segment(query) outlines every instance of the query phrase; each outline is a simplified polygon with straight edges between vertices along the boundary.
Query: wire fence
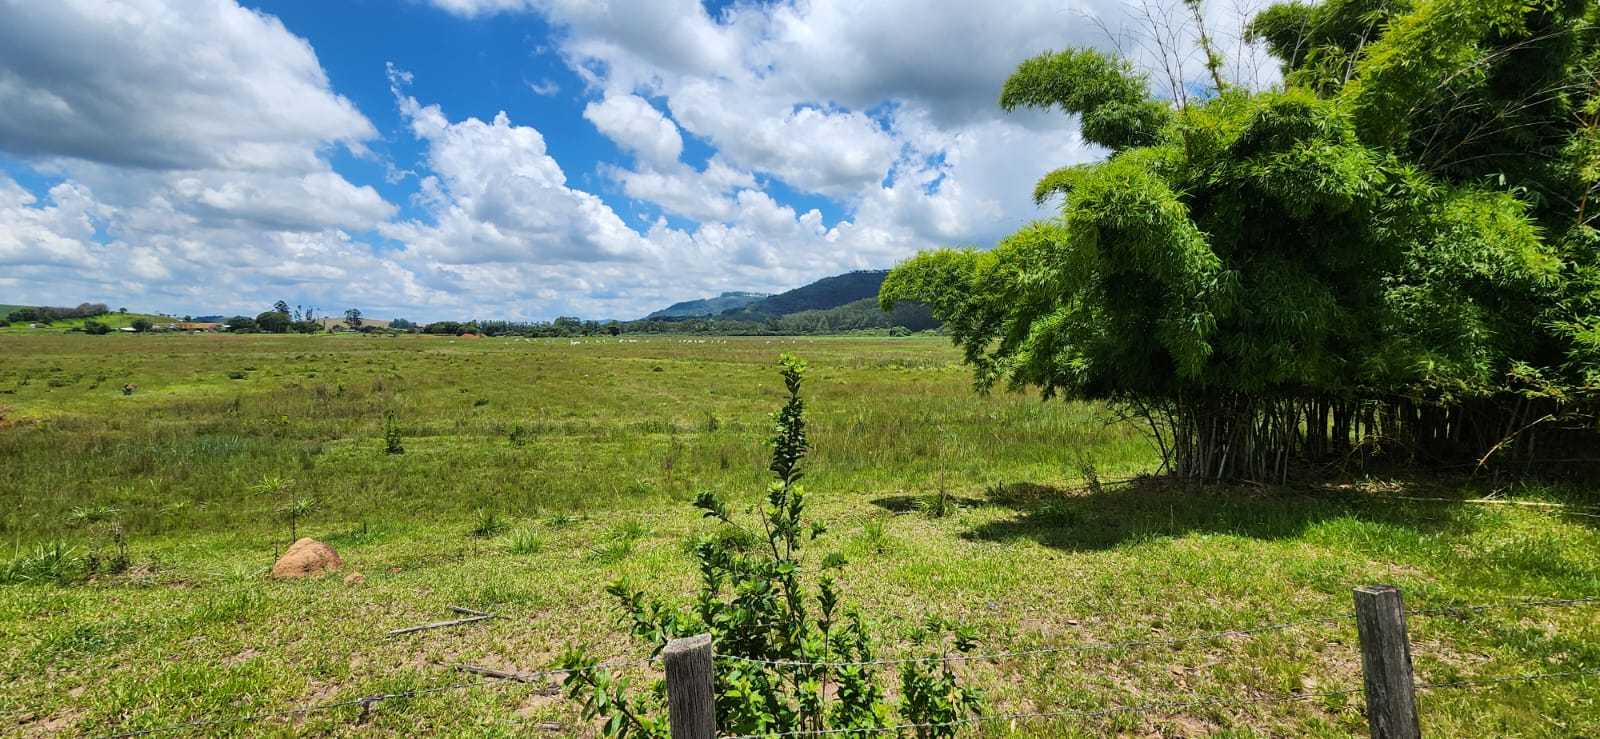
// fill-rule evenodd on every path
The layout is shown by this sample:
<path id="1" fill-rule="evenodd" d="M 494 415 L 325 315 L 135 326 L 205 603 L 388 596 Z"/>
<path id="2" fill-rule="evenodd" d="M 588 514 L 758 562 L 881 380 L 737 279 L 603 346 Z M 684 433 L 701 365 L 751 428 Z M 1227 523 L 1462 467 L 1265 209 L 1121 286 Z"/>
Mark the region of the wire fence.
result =
<path id="1" fill-rule="evenodd" d="M 765 739 L 775 737 L 788 737 L 888 733 L 922 729 L 951 728 L 985 723 L 1068 718 L 1091 719 L 1126 713 L 1172 712 L 1205 708 L 1237 708 L 1265 703 L 1291 703 L 1354 695 L 1364 692 L 1362 688 L 1276 695 L 1258 694 L 1249 699 L 1219 698 L 1145 702 L 1092 709 L 1067 709 L 987 714 L 954 721 L 930 723 L 905 723 L 876 727 L 793 730 L 773 733 L 730 735 L 722 739 Z M 1531 682 L 1541 680 L 1600 675 L 1600 668 L 1524 674 L 1504 677 L 1431 683 L 1417 683 L 1416 690 L 1478 689 L 1516 682 Z"/>
<path id="2" fill-rule="evenodd" d="M 722 654 L 713 655 L 716 661 L 758 664 L 776 668 L 803 668 L 816 670 L 923 663 L 997 662 L 1057 654 L 1101 652 L 1179 646 L 1283 632 L 1309 626 L 1351 624 L 1354 617 L 1347 613 L 1338 616 L 1316 617 L 1170 638 L 1111 641 L 1084 641 L 1041 647 L 978 653 L 929 654 L 866 660 L 817 661 L 757 658 Z M 347 708 L 360 708 L 359 722 L 367 719 L 374 708 L 385 702 L 487 686 L 533 683 L 548 678 L 563 678 L 575 672 L 603 671 L 642 666 L 660 667 L 660 656 L 645 658 L 612 658 L 578 670 L 550 669 L 527 672 L 481 674 L 472 679 L 396 691 L 371 694 L 357 698 L 225 716 L 212 716 L 154 727 L 100 735 L 105 739 L 127 739 L 298 717 Z M 1363 687 L 1334 690 L 1275 694 L 1252 692 L 1248 697 L 1204 698 L 1144 702 L 1091 708 L 1080 707 L 984 714 L 944 723 L 904 723 L 889 726 L 786 731 L 724 737 L 728 739 L 869 734 L 952 728 L 986 723 L 1054 719 L 1093 719 L 1128 713 L 1175 712 L 1207 708 L 1239 708 L 1255 704 L 1284 704 L 1361 694 Z M 1486 603 L 1426 607 L 1406 611 L 1409 616 L 1469 616 L 1497 610 L 1581 607 L 1600 604 L 1600 596 L 1565 598 L 1535 598 Z M 1414 683 L 1415 691 L 1473 690 L 1514 683 L 1600 676 L 1600 667 Z"/>
<path id="3" fill-rule="evenodd" d="M 1208 642 L 1288 630 L 1308 625 L 1342 623 L 1350 621 L 1348 617 L 1325 617 L 1300 620 L 1241 629 L 1224 630 L 1176 638 L 1132 640 L 1101 642 L 1080 642 L 1063 645 L 988 653 L 907 656 L 857 661 L 820 661 L 760 659 L 733 655 L 714 655 L 718 660 L 762 664 L 786 667 L 828 668 L 853 667 L 912 663 L 994 661 L 1053 654 L 1109 651 Z"/>
<path id="4" fill-rule="evenodd" d="M 102 739 L 121 739 L 174 733 L 180 731 L 209 728 L 301 716 L 343 708 L 360 707 L 364 718 L 372 708 L 382 702 L 489 685 L 498 686 L 529 682 L 543 678 L 569 675 L 574 673 L 613 669 L 623 666 L 652 663 L 647 659 L 630 660 L 618 659 L 600 663 L 578 670 L 551 669 L 532 672 L 519 672 L 515 681 L 486 677 L 438 685 L 392 692 L 378 693 L 352 699 L 293 707 L 284 709 L 222 717 L 211 717 L 150 728 L 102 735 Z"/>

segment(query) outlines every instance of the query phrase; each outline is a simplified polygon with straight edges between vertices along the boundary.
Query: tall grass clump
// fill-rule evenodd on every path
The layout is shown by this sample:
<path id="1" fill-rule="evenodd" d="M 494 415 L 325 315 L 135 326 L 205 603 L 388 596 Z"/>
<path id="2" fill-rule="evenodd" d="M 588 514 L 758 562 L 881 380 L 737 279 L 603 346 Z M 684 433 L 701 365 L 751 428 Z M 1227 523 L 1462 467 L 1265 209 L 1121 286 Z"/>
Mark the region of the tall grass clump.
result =
<path id="1" fill-rule="evenodd" d="M 86 560 L 81 550 L 62 541 L 58 540 L 35 546 L 31 551 L 18 549 L 0 570 L 0 584 L 50 583 L 69 585 L 82 579 L 87 573 Z"/>

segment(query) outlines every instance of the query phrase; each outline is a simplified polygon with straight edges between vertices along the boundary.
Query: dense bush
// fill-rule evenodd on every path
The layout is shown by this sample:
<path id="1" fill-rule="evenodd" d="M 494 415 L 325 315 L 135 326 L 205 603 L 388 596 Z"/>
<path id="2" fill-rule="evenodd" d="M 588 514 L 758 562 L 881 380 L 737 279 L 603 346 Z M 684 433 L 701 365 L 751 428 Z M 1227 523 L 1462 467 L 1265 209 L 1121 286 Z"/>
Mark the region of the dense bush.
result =
<path id="1" fill-rule="evenodd" d="M 1264 13 L 1254 28 L 1285 61 L 1288 88 L 1256 93 L 1224 84 L 1177 106 L 1156 100 L 1129 64 L 1088 49 L 1044 54 L 1022 63 L 1001 91 L 1002 107 L 1056 108 L 1081 116 L 1084 137 L 1112 152 L 1106 161 L 1062 168 L 1037 183 L 1038 201 L 1063 198 L 1061 217 L 1031 224 L 989 251 L 927 251 L 893 271 L 883 286 L 882 303 L 925 300 L 961 346 L 981 385 L 1037 386 L 1049 395 L 1110 400 L 1148 421 L 1175 472 L 1196 478 L 1282 478 L 1293 461 L 1335 461 L 1379 449 L 1441 460 L 1531 452 L 1539 421 L 1592 405 L 1600 369 L 1600 206 L 1600 4 L 1567 1 L 1435 0 L 1431 2 L 1289 4 Z"/>

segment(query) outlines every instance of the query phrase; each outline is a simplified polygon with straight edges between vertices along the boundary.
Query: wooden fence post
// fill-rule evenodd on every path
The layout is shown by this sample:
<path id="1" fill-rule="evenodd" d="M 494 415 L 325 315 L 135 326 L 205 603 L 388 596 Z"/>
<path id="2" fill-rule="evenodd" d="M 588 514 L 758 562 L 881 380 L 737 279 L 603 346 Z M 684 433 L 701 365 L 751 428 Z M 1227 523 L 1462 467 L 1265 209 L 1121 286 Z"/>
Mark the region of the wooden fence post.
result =
<path id="1" fill-rule="evenodd" d="M 1400 591 L 1393 586 L 1377 585 L 1355 588 L 1354 595 L 1358 632 L 1362 656 L 1365 696 L 1372 739 L 1420 739 L 1420 730 L 1415 701 L 1413 670 L 1404 610 Z"/>
<path id="2" fill-rule="evenodd" d="M 671 640 L 663 653 L 667 684 L 670 734 L 673 739 L 714 739 L 716 731 L 716 718 L 713 675 L 713 652 L 711 634 L 703 634 L 692 637 Z"/>

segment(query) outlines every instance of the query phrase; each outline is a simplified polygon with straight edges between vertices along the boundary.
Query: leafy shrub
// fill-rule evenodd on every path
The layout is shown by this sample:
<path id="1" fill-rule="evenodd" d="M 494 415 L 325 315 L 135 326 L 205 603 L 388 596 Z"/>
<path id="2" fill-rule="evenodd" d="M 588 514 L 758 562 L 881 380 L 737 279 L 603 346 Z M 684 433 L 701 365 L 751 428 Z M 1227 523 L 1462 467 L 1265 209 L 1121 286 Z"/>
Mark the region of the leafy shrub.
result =
<path id="1" fill-rule="evenodd" d="M 391 411 L 385 415 L 384 439 L 385 443 L 385 453 L 392 455 L 403 454 L 405 450 L 402 443 L 402 437 L 394 415 Z"/>
<path id="2" fill-rule="evenodd" d="M 110 333 L 111 327 L 101 321 L 88 320 L 83 323 L 83 331 L 88 334 L 93 335 L 105 335 Z"/>
<path id="3" fill-rule="evenodd" d="M 746 550 L 737 536 L 713 535 L 700 538 L 695 545 L 702 585 L 698 597 L 688 606 L 674 606 L 618 581 L 609 587 L 631 632 L 660 652 L 671 639 L 709 632 L 720 660 L 714 675 L 718 729 L 733 735 L 799 732 L 868 734 L 887 730 L 896 721 L 927 725 L 918 736 L 952 736 L 957 722 L 981 711 L 981 695 L 959 684 L 950 662 L 933 657 L 902 663 L 899 697 L 891 701 L 875 679 L 873 642 L 858 611 L 842 609 L 832 577 L 821 574 L 814 588 L 802 583 L 801 547 L 825 534 L 825 526 L 805 520 L 800 462 L 808 450 L 800 391 L 805 364 L 786 355 L 780 364 L 790 399 L 778 414 L 770 468 L 775 476 L 760 512 L 764 540 Z M 632 694 L 628 682 L 614 677 L 583 649 L 571 649 L 560 659 L 569 696 L 581 702 L 586 716 L 606 718 L 602 731 L 611 736 L 666 737 L 669 728 L 659 706 L 666 687 L 658 680 L 652 698 Z M 976 644 L 968 631 L 934 619 L 914 636 L 920 644 L 969 651 Z M 736 521 L 726 503 L 704 492 L 694 504 L 726 528 L 749 530 Z M 823 562 L 824 570 L 842 565 L 841 558 L 829 555 Z"/>

